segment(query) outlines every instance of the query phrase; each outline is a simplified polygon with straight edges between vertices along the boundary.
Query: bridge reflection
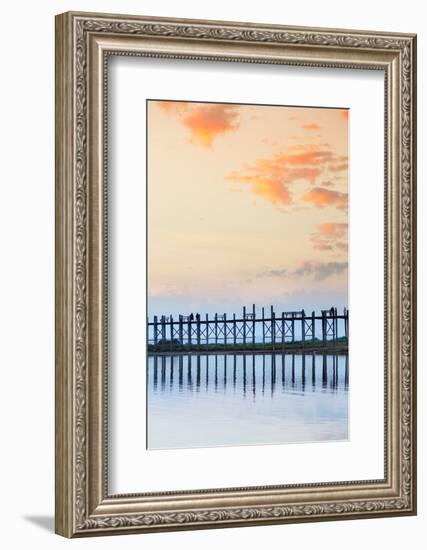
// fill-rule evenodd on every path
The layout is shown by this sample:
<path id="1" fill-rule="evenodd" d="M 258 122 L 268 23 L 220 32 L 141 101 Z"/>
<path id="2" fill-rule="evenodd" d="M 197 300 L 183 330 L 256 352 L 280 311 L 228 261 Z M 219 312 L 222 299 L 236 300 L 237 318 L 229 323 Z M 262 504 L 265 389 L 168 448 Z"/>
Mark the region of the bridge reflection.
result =
<path id="1" fill-rule="evenodd" d="M 348 389 L 349 375 L 348 354 L 301 353 L 261 353 L 231 353 L 217 354 L 190 353 L 188 354 L 156 354 L 148 357 L 148 373 L 147 382 L 150 389 L 155 392 L 214 391 L 240 391 L 244 397 L 251 394 L 254 399 L 259 391 L 264 395 L 268 392 L 273 396 L 278 389 L 285 391 L 325 391 L 334 392 Z"/>

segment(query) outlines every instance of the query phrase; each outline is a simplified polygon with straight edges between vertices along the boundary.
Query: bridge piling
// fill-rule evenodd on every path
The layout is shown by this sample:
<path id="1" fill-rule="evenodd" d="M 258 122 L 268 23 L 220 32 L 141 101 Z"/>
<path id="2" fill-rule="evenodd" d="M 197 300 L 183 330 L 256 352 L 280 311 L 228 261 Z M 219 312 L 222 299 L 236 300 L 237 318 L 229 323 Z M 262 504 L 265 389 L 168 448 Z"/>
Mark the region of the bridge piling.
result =
<path id="1" fill-rule="evenodd" d="M 276 333 L 275 326 L 275 313 L 273 309 L 273 306 L 271 306 L 271 340 L 273 352 L 275 349 L 275 331 Z"/>
<path id="2" fill-rule="evenodd" d="M 301 321 L 301 336 L 302 346 L 304 349 L 305 345 L 305 333 L 306 327 L 305 316 L 305 312 L 306 311 L 302 310 Z"/>

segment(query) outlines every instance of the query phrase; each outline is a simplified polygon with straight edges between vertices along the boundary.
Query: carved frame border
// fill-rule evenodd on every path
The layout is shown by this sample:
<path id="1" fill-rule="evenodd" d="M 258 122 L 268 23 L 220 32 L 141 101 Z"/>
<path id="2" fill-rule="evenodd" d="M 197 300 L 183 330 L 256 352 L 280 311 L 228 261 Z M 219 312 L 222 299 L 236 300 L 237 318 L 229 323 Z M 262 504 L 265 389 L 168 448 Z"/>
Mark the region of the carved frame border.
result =
<path id="1" fill-rule="evenodd" d="M 416 330 L 416 200 L 415 187 L 416 165 L 416 39 L 414 35 L 259 25 L 254 24 L 170 19 L 68 12 L 56 17 L 56 511 L 56 532 L 66 537 L 154 531 L 415 514 L 416 510 Z M 387 132 L 385 147 L 387 199 L 392 205 L 386 221 L 387 272 L 386 303 L 387 356 L 390 366 L 387 371 L 385 479 L 356 482 L 150 494 L 144 495 L 108 495 L 106 479 L 106 371 L 104 271 L 106 259 L 105 242 L 105 198 L 101 187 L 106 178 L 104 128 L 106 92 L 105 84 L 106 60 L 110 54 L 265 63 L 282 63 L 312 66 L 380 69 L 385 72 L 385 109 Z"/>

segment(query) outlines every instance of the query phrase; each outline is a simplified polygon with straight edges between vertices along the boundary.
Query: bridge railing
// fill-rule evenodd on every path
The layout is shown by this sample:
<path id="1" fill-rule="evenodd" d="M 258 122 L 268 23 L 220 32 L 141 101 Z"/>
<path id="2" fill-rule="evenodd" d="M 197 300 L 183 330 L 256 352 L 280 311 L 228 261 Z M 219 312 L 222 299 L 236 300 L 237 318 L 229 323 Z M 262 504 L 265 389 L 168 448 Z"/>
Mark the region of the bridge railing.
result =
<path id="1" fill-rule="evenodd" d="M 149 352 L 184 351 L 215 351 L 220 349 L 249 351 L 253 350 L 308 349 L 328 348 L 332 346 L 348 348 L 349 312 L 345 307 L 341 314 L 335 307 L 317 312 L 306 313 L 304 310 L 275 312 L 273 306 L 266 314 L 265 307 L 261 308 L 261 315 L 257 316 L 255 305 L 249 313 L 244 306 L 242 314 L 229 316 L 225 313 L 212 316 L 193 313 L 175 318 L 171 315 L 165 316 L 155 316 L 147 321 L 147 343 Z"/>

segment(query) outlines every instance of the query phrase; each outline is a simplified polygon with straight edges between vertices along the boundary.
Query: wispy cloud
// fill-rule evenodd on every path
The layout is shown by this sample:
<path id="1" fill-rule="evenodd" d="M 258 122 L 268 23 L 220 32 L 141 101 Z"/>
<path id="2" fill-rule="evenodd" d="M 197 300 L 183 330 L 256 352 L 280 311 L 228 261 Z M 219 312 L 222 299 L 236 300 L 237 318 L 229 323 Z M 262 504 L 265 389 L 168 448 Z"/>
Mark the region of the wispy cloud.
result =
<path id="1" fill-rule="evenodd" d="M 275 269 L 264 272 L 260 274 L 261 277 L 266 276 L 275 277 L 282 278 L 280 277 L 291 276 L 292 272 L 285 268 L 281 269 Z"/>
<path id="2" fill-rule="evenodd" d="M 298 181 L 306 181 L 313 185 L 322 174 L 332 171 L 336 172 L 345 169 L 342 165 L 346 157 L 338 156 L 327 147 L 321 147 L 314 145 L 299 145 L 289 147 L 283 152 L 274 154 L 270 157 L 257 159 L 252 165 L 245 166 L 240 170 L 234 171 L 227 176 L 228 180 L 249 185 L 251 191 L 272 203 L 286 205 L 292 203 L 291 185 Z M 318 206 L 317 202 L 321 201 L 322 197 L 318 198 L 316 194 L 312 195 L 306 194 L 306 201 L 312 201 Z M 343 202 L 342 198 L 339 206 L 342 206 Z"/>
<path id="3" fill-rule="evenodd" d="M 348 170 L 348 164 L 347 157 L 342 157 L 340 158 L 344 161 L 341 163 L 339 163 L 332 165 L 329 166 L 329 171 L 334 173 L 335 172 L 342 172 Z"/>
<path id="4" fill-rule="evenodd" d="M 313 123 L 311 124 L 305 124 L 301 127 L 307 130 L 319 130 L 321 125 Z"/>
<path id="5" fill-rule="evenodd" d="M 326 237 L 335 238 L 343 238 L 347 233 L 348 227 L 348 223 L 326 222 L 320 224 L 317 226 L 319 234 Z"/>
<path id="6" fill-rule="evenodd" d="M 323 251 L 331 251 L 346 252 L 348 249 L 347 235 L 348 231 L 348 223 L 327 222 L 317 225 L 316 232 L 311 234 L 311 241 L 314 250 Z"/>
<path id="7" fill-rule="evenodd" d="M 238 182 L 249 185 L 252 192 L 266 199 L 273 204 L 279 204 L 286 205 L 291 203 L 291 195 L 288 186 L 280 176 L 269 175 L 255 172 L 252 174 L 250 173 L 244 174 L 237 172 L 232 172 L 227 178 L 228 180 Z"/>
<path id="8" fill-rule="evenodd" d="M 302 266 L 295 271 L 295 276 L 312 276 L 314 280 L 322 280 L 327 278 L 333 275 L 339 274 L 348 269 L 348 262 L 331 262 L 321 263 L 309 262 L 305 262 Z"/>
<path id="9" fill-rule="evenodd" d="M 342 273 L 348 269 L 348 262 L 338 262 L 334 261 L 328 262 L 316 262 L 308 261 L 302 263 L 299 267 L 293 270 L 289 270 L 285 268 L 281 269 L 275 269 L 264 272 L 259 276 L 281 278 L 289 277 L 296 278 L 306 277 L 316 281 L 322 281 L 334 275 L 337 275 Z"/>
<path id="10" fill-rule="evenodd" d="M 240 109 L 239 105 L 223 104 L 216 104 L 160 101 L 156 103 L 163 111 L 171 116 L 177 116 L 181 122 L 190 132 L 191 138 L 191 142 L 205 147 L 210 148 L 218 137 L 238 129 Z"/>
<path id="11" fill-rule="evenodd" d="M 348 206 L 348 194 L 324 188 L 325 187 L 314 187 L 314 188 L 305 193 L 302 198 L 303 201 L 312 203 L 318 208 L 322 208 L 328 206 L 335 206 L 340 209 L 346 209 Z"/>
<path id="12" fill-rule="evenodd" d="M 335 248 L 340 251 L 344 252 L 348 252 L 348 242 L 338 242 L 336 243 L 335 244 Z"/>

